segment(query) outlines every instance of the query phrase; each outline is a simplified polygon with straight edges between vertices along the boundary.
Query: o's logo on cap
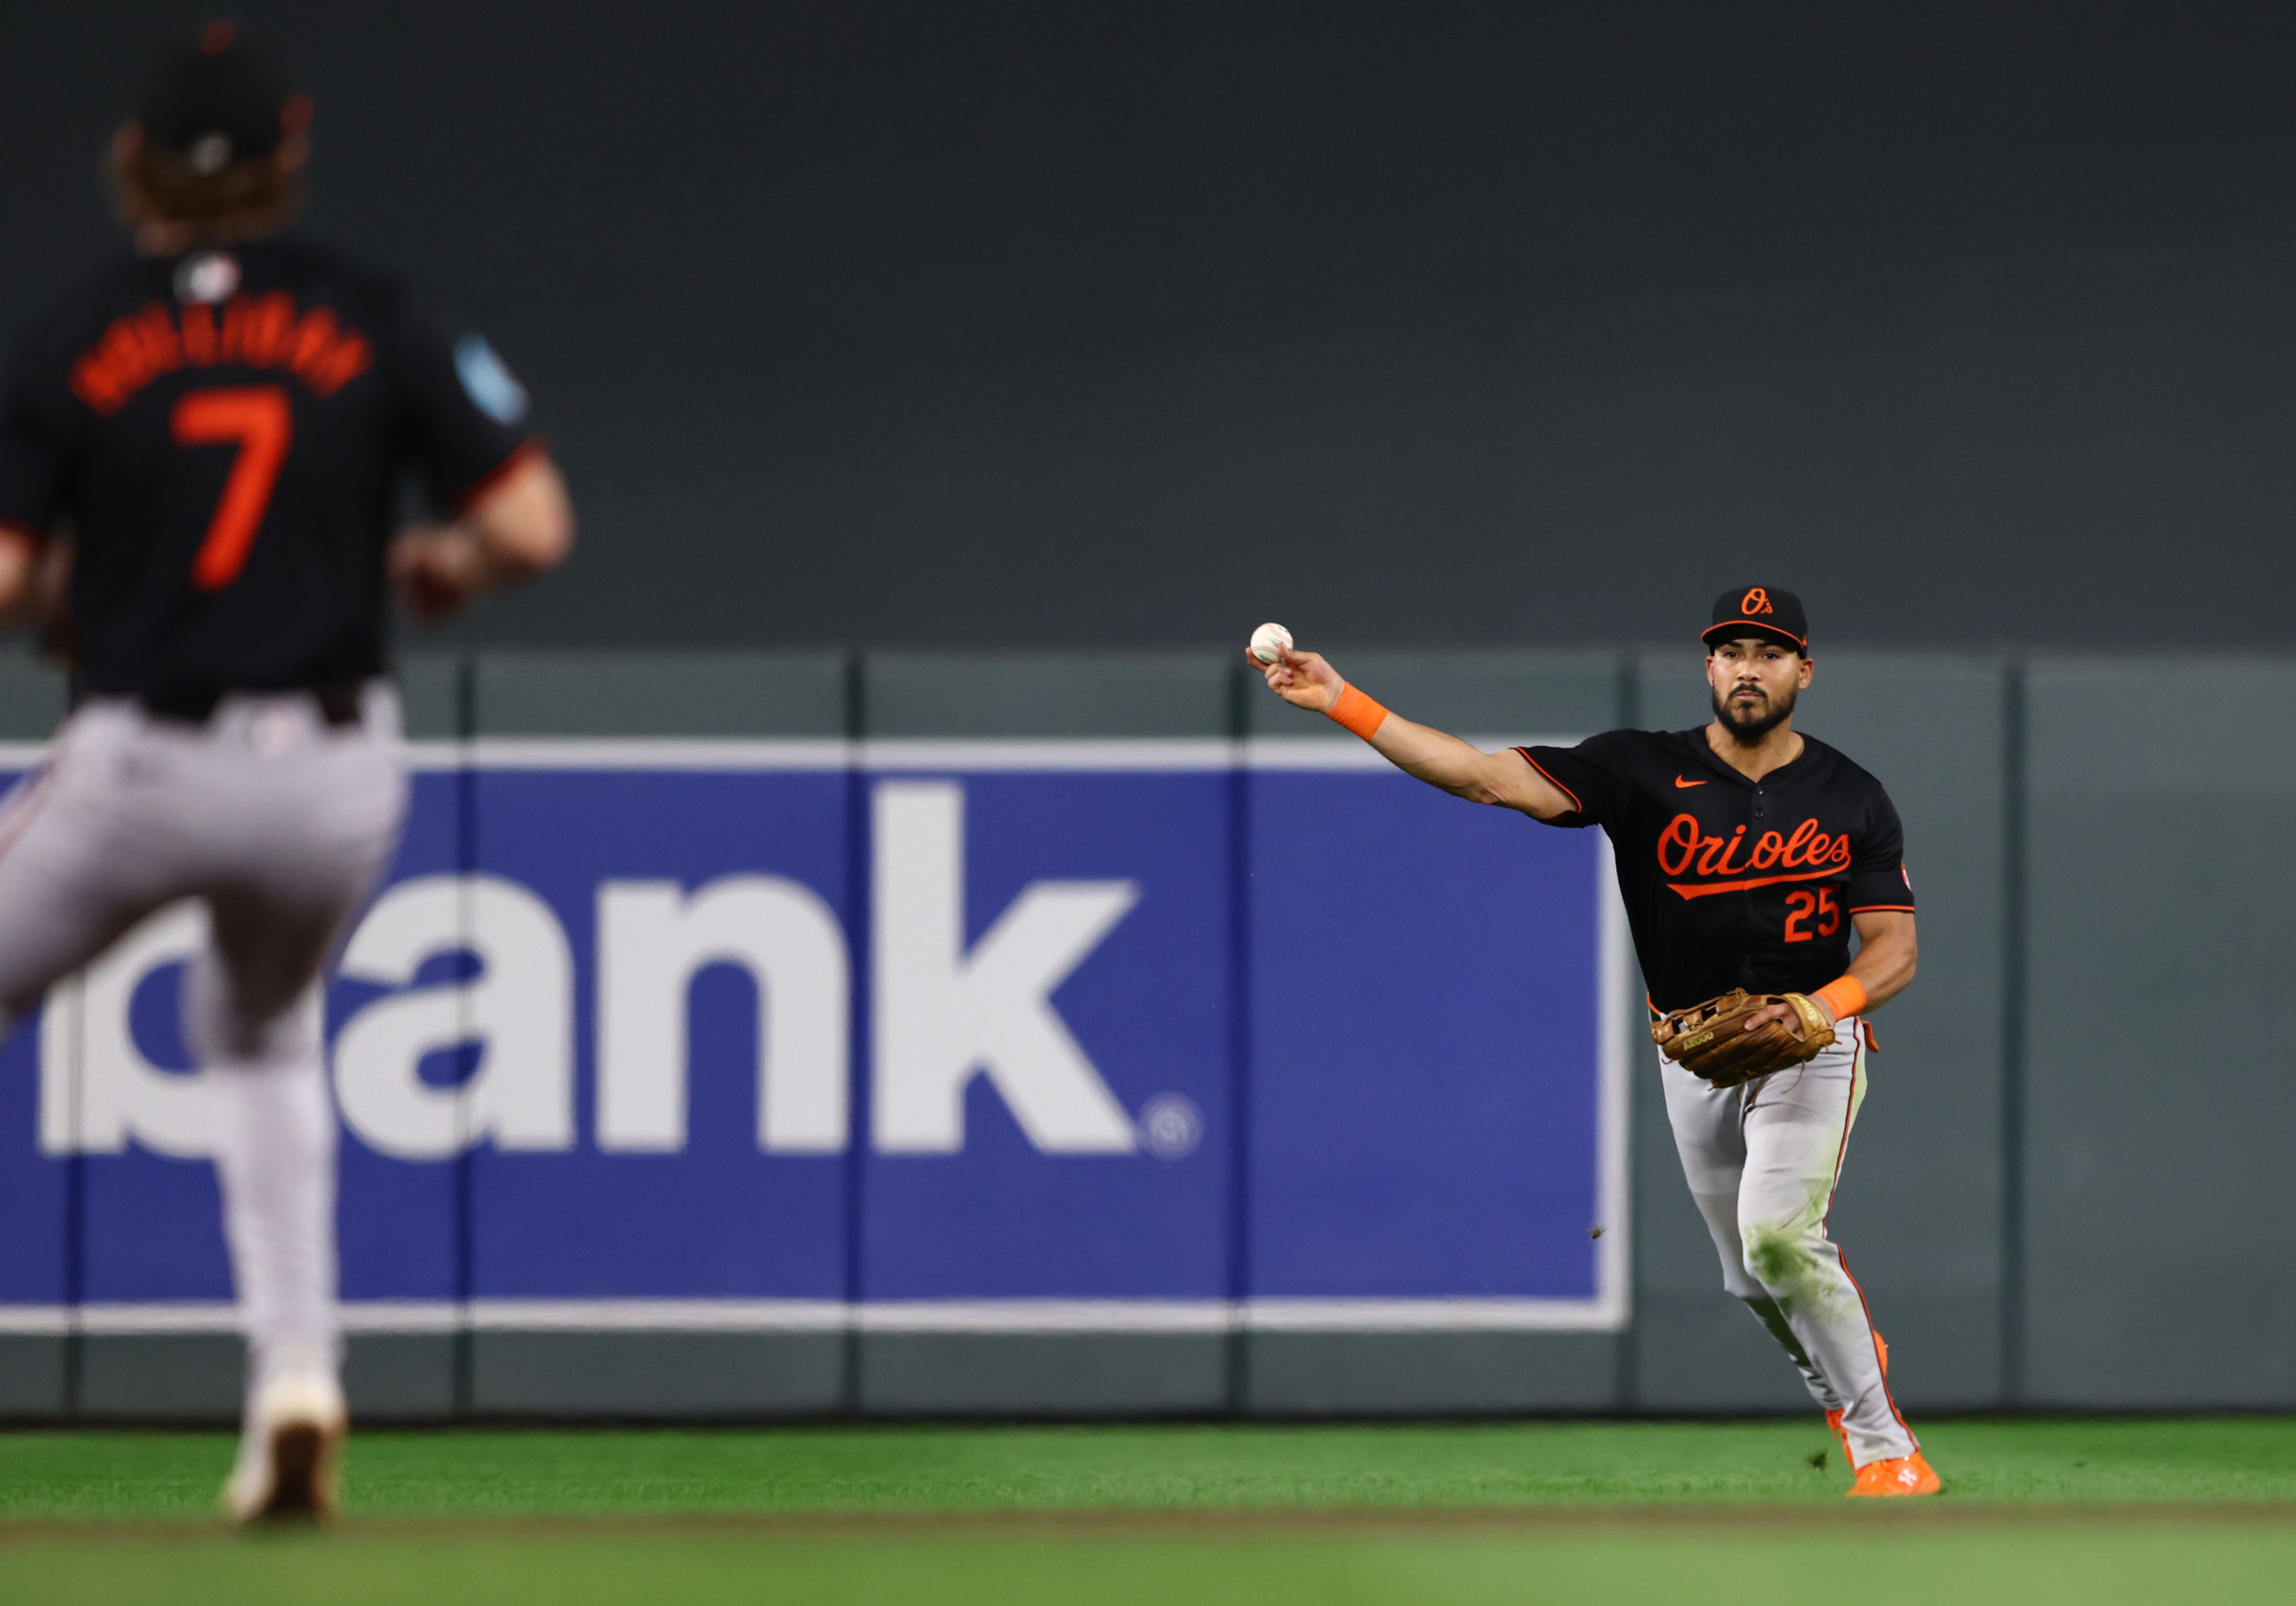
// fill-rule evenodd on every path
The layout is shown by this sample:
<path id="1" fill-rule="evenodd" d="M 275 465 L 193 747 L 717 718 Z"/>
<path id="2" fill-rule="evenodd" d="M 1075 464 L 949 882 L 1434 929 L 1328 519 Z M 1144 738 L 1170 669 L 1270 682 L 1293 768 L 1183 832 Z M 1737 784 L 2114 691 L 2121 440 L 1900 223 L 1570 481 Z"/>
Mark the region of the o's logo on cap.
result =
<path id="1" fill-rule="evenodd" d="M 1747 592 L 1741 603 L 1741 612 L 1750 616 L 1755 614 L 1771 613 L 1773 610 L 1764 588 L 1757 587 Z"/>

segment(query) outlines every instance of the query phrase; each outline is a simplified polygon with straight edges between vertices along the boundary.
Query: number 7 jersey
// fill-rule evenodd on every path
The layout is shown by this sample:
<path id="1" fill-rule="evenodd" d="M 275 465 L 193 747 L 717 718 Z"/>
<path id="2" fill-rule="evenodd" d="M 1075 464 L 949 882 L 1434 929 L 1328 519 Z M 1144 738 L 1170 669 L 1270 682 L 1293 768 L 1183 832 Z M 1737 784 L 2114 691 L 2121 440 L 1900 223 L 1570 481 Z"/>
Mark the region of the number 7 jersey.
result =
<path id="1" fill-rule="evenodd" d="M 1617 877 L 1650 999 L 1661 1011 L 1686 1007 L 1739 986 L 1752 992 L 1809 992 L 1840 976 L 1848 967 L 1851 915 L 1865 911 L 1914 909 L 1899 817 L 1879 781 L 1836 749 L 1806 736 L 1800 756 L 1754 782 L 1726 764 L 1708 747 L 1703 728 L 1683 732 L 1613 731 L 1568 748 L 1541 747 L 1516 749 L 1572 800 L 1573 810 L 1550 823 L 1566 826 L 1603 825 L 1613 842 Z"/>
<path id="2" fill-rule="evenodd" d="M 84 678 L 91 693 L 141 696 L 159 708 L 201 707 L 227 690 L 288 690 L 364 679 L 385 668 L 388 597 L 383 561 L 404 474 L 419 468 L 433 505 L 449 512 L 467 507 L 528 450 L 524 393 L 476 336 L 452 344 L 392 280 L 308 242 L 276 241 L 122 262 L 95 275 L 23 333 L 0 395 L 0 527 L 35 542 L 68 533 L 77 545 L 71 605 Z"/>

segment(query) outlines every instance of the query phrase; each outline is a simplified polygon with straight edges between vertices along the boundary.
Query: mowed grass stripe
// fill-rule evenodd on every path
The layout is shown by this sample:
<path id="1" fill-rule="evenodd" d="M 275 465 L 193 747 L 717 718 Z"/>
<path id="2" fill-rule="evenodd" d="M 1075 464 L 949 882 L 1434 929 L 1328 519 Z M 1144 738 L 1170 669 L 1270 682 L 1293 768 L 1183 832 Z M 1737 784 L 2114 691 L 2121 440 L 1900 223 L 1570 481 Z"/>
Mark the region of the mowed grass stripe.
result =
<path id="1" fill-rule="evenodd" d="M 1818 1423 L 1769 1421 L 1152 1426 L 824 1426 L 712 1431 L 526 1431 L 365 1432 L 355 1437 L 345 1485 L 348 1511 L 377 1519 L 511 1521 L 546 1518 L 1329 1510 L 1373 1511 L 1741 1503 L 1789 1508 L 1837 1501 L 1849 1478 Z M 1925 1424 L 1924 1441 L 1955 1502 L 2296 1502 L 2296 1418 L 1973 1421 Z M 92 1432 L 0 1434 L 0 1520 L 39 1522 L 207 1519 L 232 1450 L 226 1434 Z"/>

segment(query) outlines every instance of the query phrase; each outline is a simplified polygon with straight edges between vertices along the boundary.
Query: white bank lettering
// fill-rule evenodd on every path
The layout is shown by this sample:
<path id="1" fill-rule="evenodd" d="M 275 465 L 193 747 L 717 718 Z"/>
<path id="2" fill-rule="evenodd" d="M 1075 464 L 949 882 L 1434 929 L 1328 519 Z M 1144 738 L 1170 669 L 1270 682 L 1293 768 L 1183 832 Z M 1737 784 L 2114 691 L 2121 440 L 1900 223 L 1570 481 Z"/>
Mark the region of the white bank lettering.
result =
<path id="1" fill-rule="evenodd" d="M 1035 1146 L 1051 1152 L 1126 1153 L 1137 1147 L 1133 1125 L 1053 1008 L 1049 996 L 1140 899 L 1131 882 L 1040 882 L 1029 885 L 967 952 L 964 945 L 963 792 L 955 782 L 884 782 L 874 790 L 874 1066 L 872 1126 L 875 1148 L 885 1152 L 954 1152 L 963 1147 L 963 1092 L 975 1073 L 985 1073 Z"/>
<path id="2" fill-rule="evenodd" d="M 344 977 L 404 988 L 427 959 L 467 949 L 478 960 L 480 974 L 450 983 L 402 991 L 376 1000 L 349 1019 L 336 1041 L 334 1059 L 336 1095 L 345 1124 L 373 1149 L 402 1159 L 442 1159 L 489 1139 L 504 1150 L 563 1150 L 573 1146 L 572 959 L 563 928 L 544 901 L 516 882 L 491 876 L 435 876 L 402 882 L 387 893 L 358 927 L 342 960 Z M 433 1086 L 418 1075 L 422 1058 L 468 1043 L 482 1045 L 477 1068 L 456 1087 Z"/>
<path id="3" fill-rule="evenodd" d="M 719 879 L 688 895 L 673 882 L 609 882 L 599 886 L 598 1142 L 602 1150 L 623 1151 L 676 1151 L 687 1143 L 688 990 L 695 971 L 718 961 L 740 965 L 759 987 L 758 1143 L 767 1152 L 836 1152 L 847 1145 L 849 965 L 844 935 L 827 904 L 807 887 L 781 878 L 740 874 Z"/>
<path id="4" fill-rule="evenodd" d="M 870 1113 L 872 1147 L 888 1154 L 949 1154 L 963 1150 L 966 1088 L 985 1076 L 1036 1149 L 1053 1154 L 1131 1154 L 1142 1147 L 1133 1123 L 1051 1000 L 1141 899 L 1129 880 L 1030 882 L 971 946 L 964 943 L 965 790 L 954 781 L 881 781 L 872 792 Z M 442 1161 L 482 1144 L 529 1153 L 576 1149 L 577 957 L 558 914 L 530 888 L 501 876 L 423 875 L 388 887 L 354 930 L 339 967 L 343 978 L 388 989 L 343 1020 L 332 1048 L 332 1086 L 344 1126 L 370 1149 L 406 1161 Z M 757 990 L 756 1147 L 766 1154 L 834 1154 L 850 1143 L 850 944 L 835 911 L 815 889 L 778 876 L 737 872 L 691 887 L 663 880 L 603 880 L 595 886 L 594 1145 L 606 1153 L 679 1153 L 688 1145 L 689 993 L 699 971 L 724 963 L 746 972 Z M 165 1069 L 149 1057 L 129 1025 L 132 1001 L 153 972 L 191 960 L 206 942 L 205 913 L 190 903 L 154 915 L 85 971 L 51 989 L 40 1020 L 39 1148 L 47 1154 L 119 1152 L 130 1145 L 184 1159 L 213 1154 L 217 1115 L 204 1073 Z M 451 1086 L 424 1077 L 424 1060 L 458 1050 L 473 1052 L 470 1072 Z M 460 953 L 473 961 L 467 975 L 417 983 L 427 963 Z"/>

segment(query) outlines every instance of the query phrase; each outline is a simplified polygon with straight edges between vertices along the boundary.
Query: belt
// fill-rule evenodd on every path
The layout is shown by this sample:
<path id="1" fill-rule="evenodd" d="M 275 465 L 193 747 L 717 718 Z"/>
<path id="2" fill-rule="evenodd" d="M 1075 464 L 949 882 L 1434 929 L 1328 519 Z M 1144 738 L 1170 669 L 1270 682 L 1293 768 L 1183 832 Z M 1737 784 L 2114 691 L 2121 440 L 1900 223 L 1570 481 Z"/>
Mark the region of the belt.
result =
<path id="1" fill-rule="evenodd" d="M 137 694 L 136 701 L 148 713 L 158 719 L 190 724 L 206 724 L 228 692 L 221 688 L 197 691 L 149 691 Z M 364 713 L 364 680 L 352 679 L 332 682 L 302 689 L 312 700 L 326 724 L 336 729 L 360 724 Z"/>

